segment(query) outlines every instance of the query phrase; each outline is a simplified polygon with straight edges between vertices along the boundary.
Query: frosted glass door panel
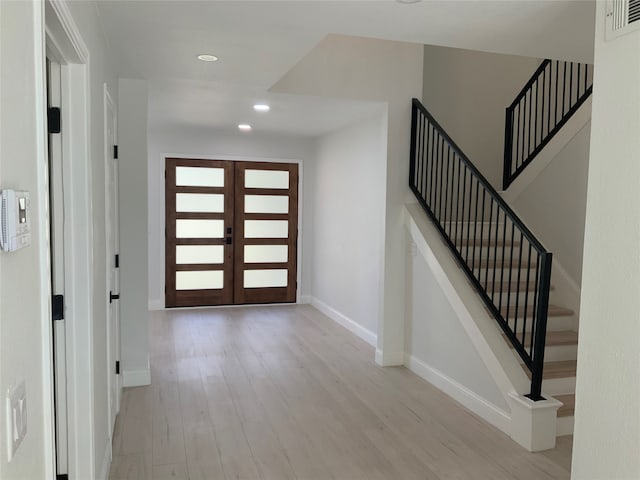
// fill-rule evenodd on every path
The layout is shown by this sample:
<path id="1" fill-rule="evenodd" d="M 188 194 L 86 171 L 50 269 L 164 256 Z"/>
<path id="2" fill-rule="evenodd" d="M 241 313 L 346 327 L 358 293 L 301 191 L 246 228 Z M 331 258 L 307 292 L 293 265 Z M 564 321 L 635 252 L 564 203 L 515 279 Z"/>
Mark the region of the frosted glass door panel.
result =
<path id="1" fill-rule="evenodd" d="M 192 167 L 176 166 L 176 186 L 190 186 L 213 187 L 224 187 L 224 168 L 214 168 Z"/>
<path id="2" fill-rule="evenodd" d="M 220 245 L 176 245 L 176 264 L 220 264 L 224 263 L 224 246 Z"/>
<path id="3" fill-rule="evenodd" d="M 176 193 L 176 212 L 202 212 L 219 213 L 224 212 L 224 194 L 204 194 Z"/>
<path id="4" fill-rule="evenodd" d="M 245 213 L 269 213 L 286 214 L 289 210 L 289 200 L 288 196 L 272 195 L 245 195 Z"/>
<path id="5" fill-rule="evenodd" d="M 288 261 L 288 245 L 244 245 L 244 263 L 284 263 Z"/>
<path id="6" fill-rule="evenodd" d="M 245 188 L 264 188 L 287 189 L 289 188 L 289 171 L 267 170 L 253 170 L 247 169 L 245 172 Z"/>
<path id="7" fill-rule="evenodd" d="M 245 238 L 288 238 L 288 228 L 289 222 L 285 220 L 245 220 Z"/>
<path id="8" fill-rule="evenodd" d="M 280 269 L 276 270 L 244 270 L 244 288 L 257 288 L 280 287 L 287 287 L 288 270 L 284 269 Z"/>
<path id="9" fill-rule="evenodd" d="M 223 231 L 223 220 L 210 220 L 188 219 L 178 219 L 176 222 L 176 238 L 221 238 L 224 236 Z"/>
<path id="10" fill-rule="evenodd" d="M 191 290 L 214 289 L 222 289 L 224 285 L 223 281 L 224 277 L 224 272 L 220 270 L 218 271 L 180 271 L 176 272 L 176 290 Z"/>

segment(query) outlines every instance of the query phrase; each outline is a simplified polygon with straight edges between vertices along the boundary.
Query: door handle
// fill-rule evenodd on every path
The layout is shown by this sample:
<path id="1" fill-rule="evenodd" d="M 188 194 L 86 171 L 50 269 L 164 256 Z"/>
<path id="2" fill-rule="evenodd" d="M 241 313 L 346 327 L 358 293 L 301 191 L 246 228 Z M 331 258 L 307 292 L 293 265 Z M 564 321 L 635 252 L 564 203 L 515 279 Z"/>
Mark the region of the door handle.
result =
<path id="1" fill-rule="evenodd" d="M 120 296 L 119 294 L 113 294 L 113 293 L 111 290 L 109 293 L 109 301 L 110 305 L 113 301 L 114 300 L 119 300 Z"/>
<path id="2" fill-rule="evenodd" d="M 232 237 L 226 237 L 225 240 L 225 244 L 230 245 L 232 244 Z"/>

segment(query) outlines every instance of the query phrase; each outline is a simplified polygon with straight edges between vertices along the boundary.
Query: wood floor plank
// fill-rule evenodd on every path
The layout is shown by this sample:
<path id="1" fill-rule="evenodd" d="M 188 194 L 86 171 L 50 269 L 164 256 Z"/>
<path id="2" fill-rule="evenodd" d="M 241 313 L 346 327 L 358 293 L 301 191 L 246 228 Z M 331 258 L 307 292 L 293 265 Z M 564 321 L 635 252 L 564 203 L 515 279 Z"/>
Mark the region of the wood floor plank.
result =
<path id="1" fill-rule="evenodd" d="M 310 306 L 284 306 L 213 309 L 189 309 L 154 313 L 149 327 L 152 385 L 125 390 L 113 442 L 114 457 L 109 478 L 113 480 L 129 479 L 160 480 L 166 478 L 198 480 L 220 479 L 381 480 L 393 479 L 458 480 L 565 480 L 570 477 L 571 439 L 559 441 L 558 449 L 533 455 L 438 390 L 403 368 L 379 368 L 374 362 L 373 348 Z"/>

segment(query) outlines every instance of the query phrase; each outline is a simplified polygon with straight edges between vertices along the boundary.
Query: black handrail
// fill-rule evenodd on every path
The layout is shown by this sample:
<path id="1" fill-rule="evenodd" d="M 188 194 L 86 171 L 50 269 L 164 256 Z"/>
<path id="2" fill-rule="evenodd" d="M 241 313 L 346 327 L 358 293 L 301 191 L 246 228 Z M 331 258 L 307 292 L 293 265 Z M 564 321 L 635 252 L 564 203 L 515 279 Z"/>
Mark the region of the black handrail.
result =
<path id="1" fill-rule="evenodd" d="M 541 244 L 420 102 L 413 98 L 412 115 L 410 172 L 409 185 L 422 207 L 438 229 L 473 285 L 532 375 L 529 397 L 534 400 L 542 400 L 541 393 L 552 256 Z"/>
<path id="2" fill-rule="evenodd" d="M 503 176 L 503 188 L 505 191 L 543 149 L 592 93 L 593 79 L 593 65 L 545 59 L 537 69 L 510 106 L 506 110 L 504 163 Z"/>

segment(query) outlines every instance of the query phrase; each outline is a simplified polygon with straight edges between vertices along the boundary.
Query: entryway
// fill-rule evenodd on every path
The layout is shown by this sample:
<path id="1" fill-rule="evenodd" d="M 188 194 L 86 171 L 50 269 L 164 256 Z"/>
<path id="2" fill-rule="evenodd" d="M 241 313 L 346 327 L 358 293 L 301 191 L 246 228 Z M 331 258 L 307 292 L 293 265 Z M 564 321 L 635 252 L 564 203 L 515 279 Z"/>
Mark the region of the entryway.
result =
<path id="1" fill-rule="evenodd" d="M 183 307 L 238 304 L 295 302 L 297 281 L 298 183 L 298 164 L 289 163 L 252 162 L 174 158 L 167 158 L 165 175 L 166 227 L 166 268 L 165 307 Z"/>

